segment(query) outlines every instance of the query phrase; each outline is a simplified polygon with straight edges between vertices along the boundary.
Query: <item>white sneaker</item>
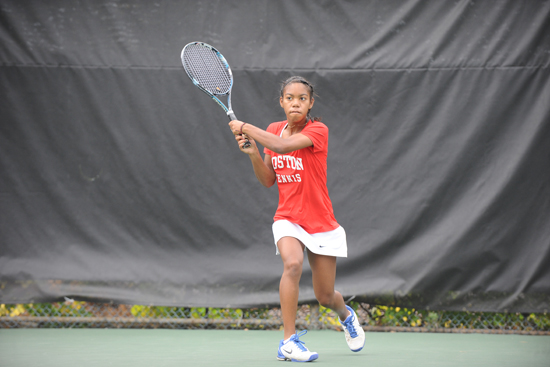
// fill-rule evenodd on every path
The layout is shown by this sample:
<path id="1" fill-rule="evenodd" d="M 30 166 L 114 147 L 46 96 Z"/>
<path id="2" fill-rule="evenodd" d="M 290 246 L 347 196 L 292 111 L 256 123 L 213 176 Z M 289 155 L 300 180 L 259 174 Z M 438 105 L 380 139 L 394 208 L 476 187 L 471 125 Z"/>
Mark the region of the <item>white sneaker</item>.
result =
<path id="1" fill-rule="evenodd" d="M 346 341 L 349 347 L 353 352 L 357 352 L 363 349 L 365 342 L 365 336 L 364 331 L 359 322 L 356 314 L 352 308 L 346 305 L 346 308 L 350 311 L 351 315 L 347 317 L 345 321 L 341 322 L 339 318 L 338 319 L 345 333 Z"/>
<path id="2" fill-rule="evenodd" d="M 292 335 L 290 339 L 285 344 L 283 339 L 280 342 L 278 350 L 277 359 L 283 361 L 289 360 L 293 362 L 309 362 L 314 360 L 318 358 L 318 353 L 314 352 L 310 352 L 305 346 L 303 341 L 299 340 L 299 337 L 306 334 L 308 330 L 303 330 L 300 334 L 296 334 Z"/>

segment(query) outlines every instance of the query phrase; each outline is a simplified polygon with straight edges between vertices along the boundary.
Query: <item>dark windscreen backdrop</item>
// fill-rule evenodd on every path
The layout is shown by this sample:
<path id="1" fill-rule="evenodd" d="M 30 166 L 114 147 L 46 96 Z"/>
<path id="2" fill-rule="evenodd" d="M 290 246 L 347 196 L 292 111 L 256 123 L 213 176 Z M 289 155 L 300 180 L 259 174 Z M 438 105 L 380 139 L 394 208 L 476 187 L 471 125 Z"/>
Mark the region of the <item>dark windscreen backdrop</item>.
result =
<path id="1" fill-rule="evenodd" d="M 98 301 L 187 306 L 252 306 L 276 304 L 282 263 L 275 253 L 270 226 L 277 202 L 277 187 L 265 189 L 256 181 L 248 157 L 238 151 L 223 111 L 192 85 L 180 65 L 180 51 L 191 40 L 213 44 L 226 56 L 234 72 L 233 106 L 238 118 L 263 128 L 285 117 L 278 103 L 278 83 L 292 74 L 303 75 L 315 84 L 319 95 L 313 111 L 330 127 L 328 184 L 337 219 L 348 233 L 349 258 L 338 260 L 337 288 L 346 296 L 373 303 L 453 310 L 544 312 L 550 305 L 550 5 L 547 1 L 214 1 L 34 1 L 4 0 L 0 4 L 0 303 L 55 301 L 65 296 Z M 301 302 L 314 301 L 309 268 L 306 263 L 300 295 Z"/>

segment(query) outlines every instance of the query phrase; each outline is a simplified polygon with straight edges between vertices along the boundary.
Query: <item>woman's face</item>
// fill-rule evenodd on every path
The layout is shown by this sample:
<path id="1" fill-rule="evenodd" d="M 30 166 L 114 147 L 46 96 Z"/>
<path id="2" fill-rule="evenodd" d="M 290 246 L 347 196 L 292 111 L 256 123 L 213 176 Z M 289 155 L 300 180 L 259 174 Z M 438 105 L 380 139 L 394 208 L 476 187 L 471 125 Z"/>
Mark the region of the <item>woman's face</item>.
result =
<path id="1" fill-rule="evenodd" d="M 307 115 L 314 103 L 314 99 L 310 96 L 308 87 L 299 81 L 286 86 L 283 92 L 283 96 L 280 97 L 280 105 L 284 110 L 289 123 L 297 123 L 306 122 Z"/>

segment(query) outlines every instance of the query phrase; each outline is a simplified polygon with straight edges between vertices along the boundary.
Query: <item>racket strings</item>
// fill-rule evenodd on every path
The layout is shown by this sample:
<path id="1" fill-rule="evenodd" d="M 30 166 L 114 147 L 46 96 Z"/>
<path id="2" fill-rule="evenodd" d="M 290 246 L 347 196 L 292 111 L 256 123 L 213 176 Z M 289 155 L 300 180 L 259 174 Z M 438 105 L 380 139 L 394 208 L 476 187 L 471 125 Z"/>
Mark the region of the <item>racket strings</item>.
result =
<path id="1" fill-rule="evenodd" d="M 190 77 L 195 81 L 203 88 L 213 94 L 220 95 L 226 94 L 231 90 L 232 84 L 232 75 L 227 65 L 217 52 L 198 44 L 193 44 L 186 47 L 183 54 L 184 66 Z"/>

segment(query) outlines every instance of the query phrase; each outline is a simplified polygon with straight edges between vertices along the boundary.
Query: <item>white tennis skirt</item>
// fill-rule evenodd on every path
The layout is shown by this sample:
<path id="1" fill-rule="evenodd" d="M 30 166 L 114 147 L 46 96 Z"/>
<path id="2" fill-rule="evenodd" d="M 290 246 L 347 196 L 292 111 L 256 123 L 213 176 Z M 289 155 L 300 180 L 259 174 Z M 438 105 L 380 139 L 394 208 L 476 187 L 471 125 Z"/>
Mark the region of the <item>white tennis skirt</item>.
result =
<path id="1" fill-rule="evenodd" d="M 287 220 L 279 220 L 274 222 L 272 227 L 276 249 L 276 254 L 279 255 L 279 250 L 277 246 L 278 241 L 283 237 L 294 237 L 300 241 L 312 252 L 316 254 L 339 257 L 347 257 L 347 243 L 345 230 L 340 226 L 334 230 L 326 232 L 311 234 L 307 233 L 300 225 L 292 223 Z"/>

